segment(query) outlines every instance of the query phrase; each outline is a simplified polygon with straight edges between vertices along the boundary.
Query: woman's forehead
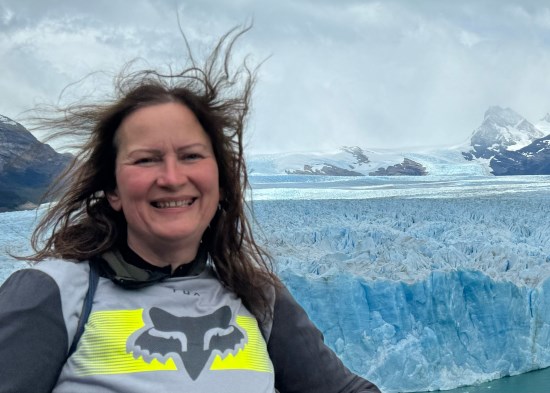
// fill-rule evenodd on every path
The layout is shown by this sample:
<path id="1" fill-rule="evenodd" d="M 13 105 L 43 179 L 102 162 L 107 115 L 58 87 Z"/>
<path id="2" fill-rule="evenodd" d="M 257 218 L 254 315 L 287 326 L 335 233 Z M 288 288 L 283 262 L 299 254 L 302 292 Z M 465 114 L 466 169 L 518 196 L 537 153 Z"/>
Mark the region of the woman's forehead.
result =
<path id="1" fill-rule="evenodd" d="M 115 133 L 114 138 L 115 144 L 119 147 L 134 145 L 154 146 L 161 148 L 167 145 L 176 145 L 196 143 L 211 143 L 209 137 L 196 117 L 190 109 L 183 105 L 178 103 L 167 103 L 149 106 L 136 110 L 124 119 Z"/>

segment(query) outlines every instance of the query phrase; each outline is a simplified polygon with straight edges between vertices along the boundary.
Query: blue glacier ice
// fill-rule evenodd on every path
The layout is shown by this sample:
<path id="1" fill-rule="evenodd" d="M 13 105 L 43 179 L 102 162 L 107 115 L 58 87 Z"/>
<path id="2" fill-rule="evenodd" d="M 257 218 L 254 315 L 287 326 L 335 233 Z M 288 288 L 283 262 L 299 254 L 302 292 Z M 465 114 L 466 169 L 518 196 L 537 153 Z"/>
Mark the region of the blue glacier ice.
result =
<path id="1" fill-rule="evenodd" d="M 495 178 L 491 177 L 369 178 L 365 179 L 287 176 L 251 176 L 255 229 L 258 239 L 271 254 L 278 274 L 325 335 L 326 341 L 352 370 L 377 383 L 384 392 L 409 392 L 453 388 L 550 366 L 550 194 L 550 176 Z M 16 262 L 3 252 L 7 249 L 19 254 L 31 252 L 27 241 L 36 219 L 36 212 L 0 213 L 0 281 L 25 263 Z"/>
<path id="2" fill-rule="evenodd" d="M 360 184 L 360 180 L 322 182 L 325 189 L 307 184 L 288 184 L 282 189 L 262 178 L 261 200 L 254 203 L 254 212 L 263 231 L 263 242 L 273 256 L 280 276 L 325 335 L 326 341 L 352 370 L 377 383 L 385 392 L 437 390 L 472 384 L 550 366 L 550 177 L 524 178 L 512 177 L 504 179 L 476 178 L 458 180 L 440 179 L 430 182 L 423 179 L 386 179 L 386 184 Z M 287 199 L 292 188 L 297 191 L 293 200 Z M 316 189 L 311 199 L 306 199 L 310 188 Z"/>
<path id="3" fill-rule="evenodd" d="M 470 384 L 550 366 L 550 281 L 546 280 L 535 288 L 519 286 L 509 282 L 498 282 L 478 271 L 454 271 L 450 272 L 434 272 L 421 281 L 410 283 L 386 280 L 365 280 L 349 274 L 332 274 L 314 279 L 290 272 L 283 272 L 282 278 L 325 335 L 326 341 L 350 368 L 378 384 L 384 392 L 447 389 L 466 384 Z"/>

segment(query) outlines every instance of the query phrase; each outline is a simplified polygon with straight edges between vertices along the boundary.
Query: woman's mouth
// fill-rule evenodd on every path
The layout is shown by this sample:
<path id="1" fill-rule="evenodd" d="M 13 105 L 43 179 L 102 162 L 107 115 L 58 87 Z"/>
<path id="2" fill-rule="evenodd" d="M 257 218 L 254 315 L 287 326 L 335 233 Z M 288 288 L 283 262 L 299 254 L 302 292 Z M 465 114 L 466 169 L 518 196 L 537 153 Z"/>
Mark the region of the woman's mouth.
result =
<path id="1" fill-rule="evenodd" d="M 192 198 L 190 199 L 179 200 L 167 201 L 155 201 L 150 204 L 154 207 L 162 209 L 167 208 L 173 208 L 189 206 L 194 203 L 194 201 L 198 198 Z"/>

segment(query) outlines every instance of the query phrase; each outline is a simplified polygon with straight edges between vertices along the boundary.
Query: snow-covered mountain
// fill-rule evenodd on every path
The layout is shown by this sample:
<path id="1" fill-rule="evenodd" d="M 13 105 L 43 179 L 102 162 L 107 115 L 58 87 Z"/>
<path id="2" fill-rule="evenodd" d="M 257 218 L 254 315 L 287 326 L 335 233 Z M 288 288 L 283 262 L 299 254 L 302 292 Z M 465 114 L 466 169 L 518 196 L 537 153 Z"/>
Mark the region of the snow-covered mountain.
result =
<path id="1" fill-rule="evenodd" d="M 492 107 L 486 112 L 484 122 L 473 134 L 471 140 L 471 149 L 463 154 L 467 160 L 486 159 L 493 175 L 531 175 L 550 174 L 550 114 L 546 114 L 543 118 L 534 125 L 530 123 L 509 108 Z"/>
<path id="2" fill-rule="evenodd" d="M 465 158 L 469 160 L 486 160 L 493 175 L 534 175 L 550 173 L 550 147 L 549 143 L 550 133 L 550 115 L 548 114 L 534 125 L 509 108 L 494 106 L 487 111 L 482 125 L 474 132 L 471 138 L 471 148 L 463 153 Z"/>
<path id="3" fill-rule="evenodd" d="M 466 160 L 462 153 L 463 147 L 437 149 L 423 148 L 409 149 L 407 151 L 387 149 L 371 150 L 354 147 L 354 151 L 359 151 L 366 159 L 359 162 L 354 154 L 350 153 L 347 148 L 331 152 L 308 152 L 249 155 L 247 162 L 250 175 L 273 175 L 294 174 L 298 175 L 357 176 L 394 176 L 449 175 L 482 176 L 490 174 L 490 168 L 485 160 Z"/>
<path id="4" fill-rule="evenodd" d="M 504 151 L 496 153 L 490 162 L 493 174 L 498 175 L 542 175 L 550 173 L 550 135 L 536 140 L 529 145 L 516 151 Z"/>
<path id="5" fill-rule="evenodd" d="M 248 160 L 248 171 L 252 174 L 302 174 L 325 175 L 363 176 L 364 172 L 369 166 L 369 160 L 364 151 L 358 147 L 343 147 L 339 151 L 331 152 L 325 152 L 283 153 L 273 154 L 251 155 Z"/>
<path id="6" fill-rule="evenodd" d="M 530 144 L 536 139 L 543 137 L 545 135 L 543 131 L 509 108 L 502 108 L 498 106 L 493 106 L 486 111 L 483 122 L 479 128 L 475 130 L 471 138 L 472 154 L 478 158 L 491 158 L 497 153 L 504 150 L 511 151 L 516 151 Z"/>
<path id="7" fill-rule="evenodd" d="M 372 176 L 477 175 L 550 174 L 550 113 L 534 125 L 511 109 L 493 106 L 486 111 L 482 124 L 474 131 L 470 139 L 462 145 L 436 148 L 392 149 L 380 149 L 376 150 L 359 147 L 342 147 L 339 151 L 325 152 L 311 152 L 253 155 L 248 158 L 248 165 L 251 175 L 293 174 L 300 175 L 355 176 Z"/>
<path id="8" fill-rule="evenodd" d="M 544 117 L 537 122 L 535 126 L 540 130 L 542 131 L 544 135 L 546 135 L 550 134 L 550 113 L 547 113 Z"/>

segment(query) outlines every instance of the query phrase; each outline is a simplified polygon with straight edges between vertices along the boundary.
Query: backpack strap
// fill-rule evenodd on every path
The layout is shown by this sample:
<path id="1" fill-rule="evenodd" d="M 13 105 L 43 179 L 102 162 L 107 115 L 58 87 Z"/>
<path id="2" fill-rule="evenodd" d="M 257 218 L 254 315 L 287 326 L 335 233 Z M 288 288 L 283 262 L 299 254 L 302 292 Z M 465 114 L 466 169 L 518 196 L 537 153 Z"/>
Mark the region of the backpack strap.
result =
<path id="1" fill-rule="evenodd" d="M 83 333 L 91 311 L 94 297 L 97 287 L 99 280 L 99 273 L 98 269 L 94 260 L 89 260 L 89 283 L 88 290 L 84 299 L 83 305 L 76 332 L 71 346 L 68 352 L 67 357 L 68 358 L 75 352 L 79 341 Z"/>

